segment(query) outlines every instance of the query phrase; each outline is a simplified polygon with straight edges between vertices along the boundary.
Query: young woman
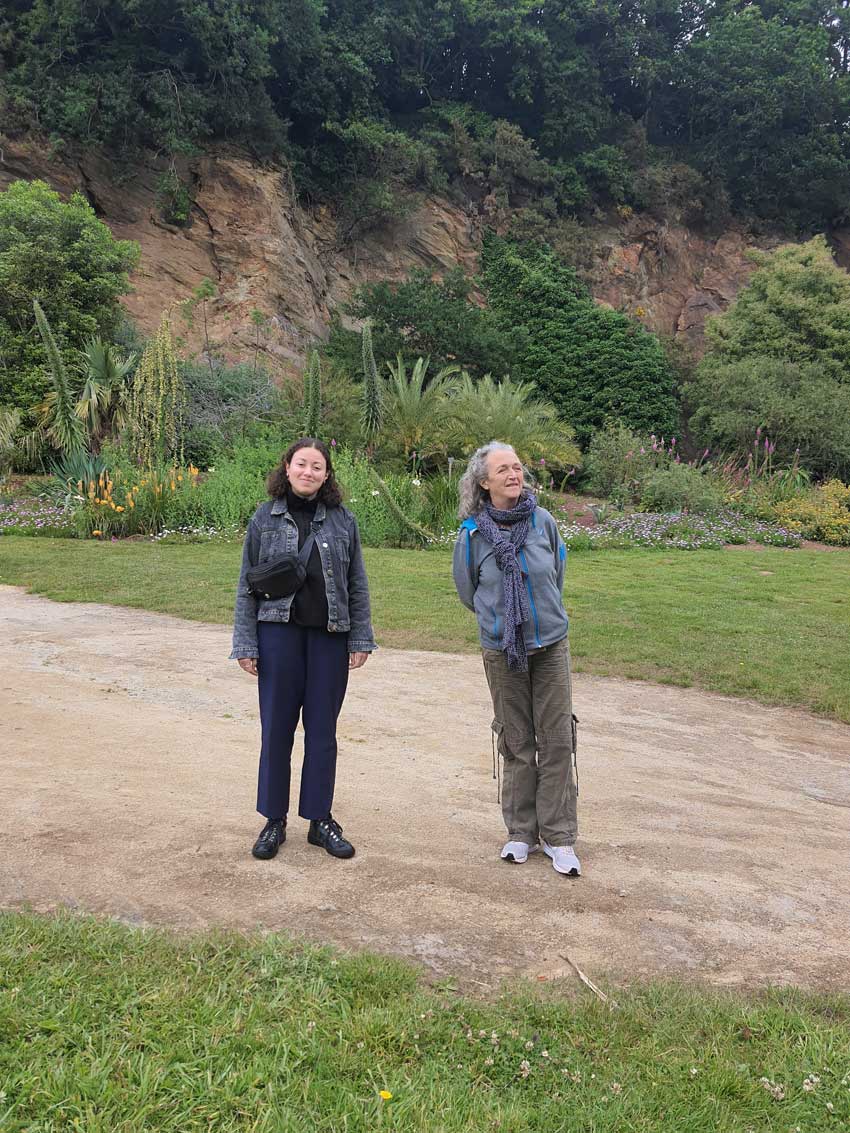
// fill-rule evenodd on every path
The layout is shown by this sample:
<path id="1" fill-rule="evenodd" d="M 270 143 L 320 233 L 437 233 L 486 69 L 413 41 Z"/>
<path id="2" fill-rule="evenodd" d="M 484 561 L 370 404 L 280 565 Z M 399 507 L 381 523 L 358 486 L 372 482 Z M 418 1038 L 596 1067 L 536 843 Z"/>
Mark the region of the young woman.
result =
<path id="1" fill-rule="evenodd" d="M 259 770 L 257 809 L 267 820 L 251 851 L 256 858 L 273 859 L 285 839 L 290 787 L 291 754 L 299 716 L 304 725 L 304 753 L 298 814 L 309 821 L 308 841 L 338 858 L 351 858 L 355 851 L 332 814 L 337 752 L 336 725 L 346 692 L 349 672 L 362 666 L 376 647 L 371 626 L 369 594 L 356 518 L 343 506 L 327 446 L 319 440 L 305 436 L 291 446 L 266 483 L 271 500 L 260 505 L 250 521 L 245 538 L 236 605 L 232 654 L 245 672 L 258 678 L 262 741 Z M 309 538 L 313 540 L 306 564 L 306 578 L 295 592 L 280 598 L 256 597 L 247 580 L 251 568 L 302 549 Z"/>
<path id="2" fill-rule="evenodd" d="M 535 495 L 526 487 L 524 466 L 510 446 L 494 440 L 474 453 L 460 484 L 460 529 L 454 552 L 453 575 L 459 598 L 477 616 L 485 669 L 494 707 L 493 727 L 504 762 L 502 809 L 509 838 L 501 852 L 502 860 L 523 864 L 540 843 L 558 873 L 579 877 L 581 869 L 574 847 L 577 834 L 577 793 L 573 767 L 574 743 L 567 616 L 562 599 L 566 552 L 553 517 L 537 504 Z"/>

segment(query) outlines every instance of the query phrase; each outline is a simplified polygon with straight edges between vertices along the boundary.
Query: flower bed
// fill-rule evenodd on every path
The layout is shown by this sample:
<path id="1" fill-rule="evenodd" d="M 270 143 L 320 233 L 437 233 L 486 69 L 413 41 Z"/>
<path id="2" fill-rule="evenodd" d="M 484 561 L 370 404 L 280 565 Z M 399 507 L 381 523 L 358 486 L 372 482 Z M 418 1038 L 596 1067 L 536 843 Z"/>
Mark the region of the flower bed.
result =
<path id="1" fill-rule="evenodd" d="M 801 545 L 799 532 L 726 510 L 715 515 L 700 515 L 681 512 L 663 513 L 638 512 L 606 520 L 591 528 L 559 520 L 558 526 L 567 547 L 574 550 L 639 547 L 656 547 L 686 550 L 720 548 L 726 545 L 753 542 L 776 546 L 795 547 Z"/>
<path id="2" fill-rule="evenodd" d="M 71 538 L 74 534 L 73 511 L 36 498 L 15 498 L 7 500 L 0 499 L 0 533 L 20 535 L 45 535 Z"/>

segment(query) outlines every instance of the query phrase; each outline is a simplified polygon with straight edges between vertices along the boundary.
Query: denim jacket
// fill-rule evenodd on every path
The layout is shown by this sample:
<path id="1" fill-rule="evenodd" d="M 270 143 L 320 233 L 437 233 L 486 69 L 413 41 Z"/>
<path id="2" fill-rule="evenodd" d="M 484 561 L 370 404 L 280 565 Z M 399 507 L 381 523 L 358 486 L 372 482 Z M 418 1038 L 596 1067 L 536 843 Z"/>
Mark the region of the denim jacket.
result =
<path id="1" fill-rule="evenodd" d="M 327 628 L 331 632 L 348 633 L 349 652 L 370 652 L 376 649 L 371 623 L 368 585 L 356 518 L 343 506 L 328 508 L 319 501 L 315 514 L 316 544 L 320 556 L 325 580 L 329 619 Z M 244 542 L 241 570 L 237 591 L 231 659 L 258 657 L 257 621 L 288 622 L 293 595 L 278 599 L 256 599 L 248 587 L 245 575 L 251 567 L 284 554 L 298 552 L 298 529 L 284 499 L 274 499 L 259 506 L 249 523 Z"/>

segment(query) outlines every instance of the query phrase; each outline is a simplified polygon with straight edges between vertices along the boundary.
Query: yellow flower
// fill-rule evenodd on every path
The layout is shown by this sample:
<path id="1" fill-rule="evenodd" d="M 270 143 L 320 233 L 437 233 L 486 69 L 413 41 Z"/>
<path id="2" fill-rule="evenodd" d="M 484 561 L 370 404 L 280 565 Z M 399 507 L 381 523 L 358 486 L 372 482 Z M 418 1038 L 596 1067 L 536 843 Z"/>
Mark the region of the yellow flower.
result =
<path id="1" fill-rule="evenodd" d="M 127 505 L 132 510 L 135 506 L 133 499 L 129 497 L 128 496 Z"/>
<path id="2" fill-rule="evenodd" d="M 124 508 L 124 507 L 119 505 L 119 506 L 114 507 L 117 512 L 123 512 Z"/>
<path id="3" fill-rule="evenodd" d="M 183 478 L 183 477 L 182 473 L 178 473 L 177 478 L 178 482 L 182 482 Z"/>
<path id="4" fill-rule="evenodd" d="M 176 485 L 173 479 L 170 482 L 170 489 L 173 493 L 176 489 Z"/>
<path id="5" fill-rule="evenodd" d="M 391 1100 L 393 1095 L 390 1091 L 384 1090 L 379 1091 L 379 1095 L 382 1099 L 386 1101 Z"/>
<path id="6" fill-rule="evenodd" d="M 92 531 L 92 535 L 95 536 L 99 536 L 103 533 L 100 530 L 96 529 Z"/>

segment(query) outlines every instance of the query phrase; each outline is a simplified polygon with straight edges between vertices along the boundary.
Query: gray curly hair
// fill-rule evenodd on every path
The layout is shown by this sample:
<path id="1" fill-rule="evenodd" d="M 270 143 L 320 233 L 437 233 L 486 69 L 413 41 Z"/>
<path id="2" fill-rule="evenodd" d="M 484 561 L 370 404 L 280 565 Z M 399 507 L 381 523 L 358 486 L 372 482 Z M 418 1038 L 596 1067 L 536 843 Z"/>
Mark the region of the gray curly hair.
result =
<path id="1" fill-rule="evenodd" d="M 487 475 L 487 460 L 492 452 L 501 450 L 514 451 L 513 446 L 504 442 L 494 440 L 482 446 L 470 457 L 467 467 L 459 482 L 459 504 L 458 517 L 462 521 L 481 511 L 485 502 L 489 501 L 489 493 L 481 486 L 481 482 Z M 532 486 L 528 471 L 524 466 L 524 479 L 526 487 Z"/>

